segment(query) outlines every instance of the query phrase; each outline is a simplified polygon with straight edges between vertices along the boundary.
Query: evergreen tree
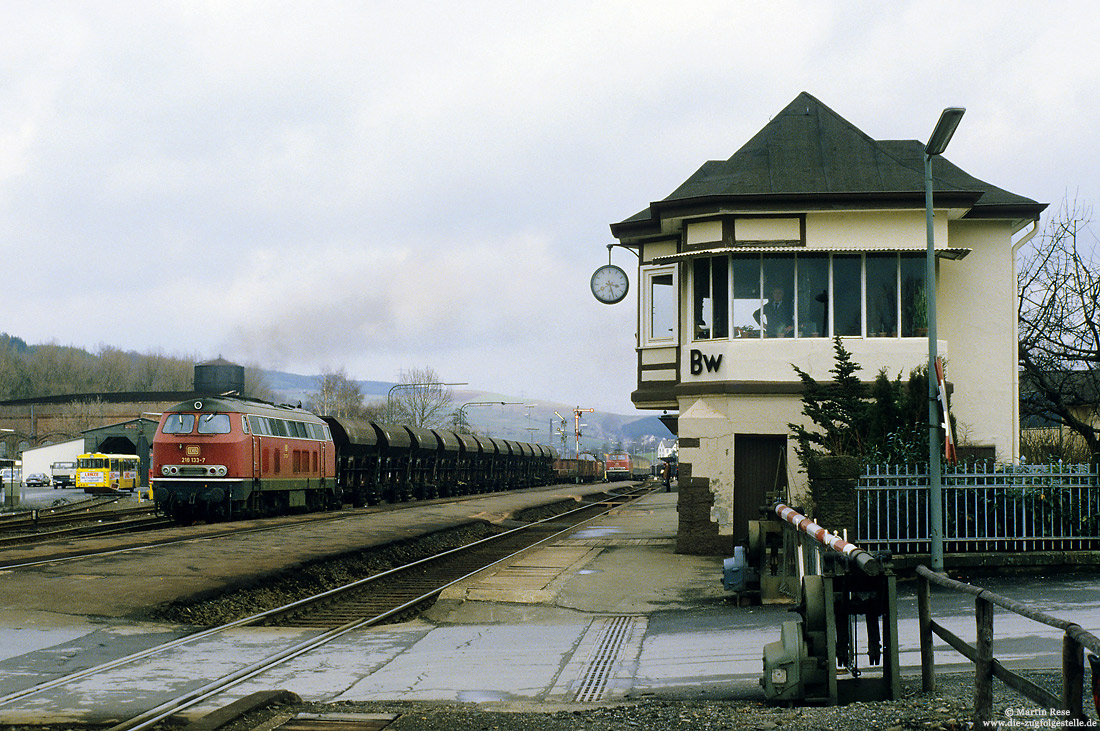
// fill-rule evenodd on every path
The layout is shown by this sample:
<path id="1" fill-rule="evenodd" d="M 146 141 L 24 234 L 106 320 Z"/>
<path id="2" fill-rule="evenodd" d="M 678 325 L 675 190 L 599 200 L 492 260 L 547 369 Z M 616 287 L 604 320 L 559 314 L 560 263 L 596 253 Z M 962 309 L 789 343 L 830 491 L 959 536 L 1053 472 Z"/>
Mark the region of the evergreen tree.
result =
<path id="1" fill-rule="evenodd" d="M 798 442 L 797 452 L 803 465 L 807 465 L 811 456 L 822 454 L 858 456 L 862 454 L 865 438 L 867 409 L 863 384 L 856 375 L 862 368 L 844 347 L 840 338 L 836 337 L 833 344 L 836 363 L 830 371 L 835 376 L 830 383 L 820 384 L 811 376 L 796 366 L 792 366 L 801 379 L 803 387 L 803 412 L 819 430 L 811 431 L 799 424 L 789 424 Z"/>
<path id="2" fill-rule="evenodd" d="M 811 457 L 819 455 L 852 456 L 868 462 L 919 463 L 927 459 L 927 386 L 926 367 L 912 369 L 907 383 L 902 383 L 900 373 L 892 382 L 884 369 L 879 372 L 869 390 L 856 375 L 863 368 L 855 362 L 838 337 L 834 339 L 835 366 L 829 371 L 834 375 L 831 382 L 822 384 L 796 366 L 792 366 L 803 384 L 803 412 L 814 427 L 808 428 L 800 424 L 788 424 L 798 442 L 797 451 L 801 464 L 806 468 Z"/>

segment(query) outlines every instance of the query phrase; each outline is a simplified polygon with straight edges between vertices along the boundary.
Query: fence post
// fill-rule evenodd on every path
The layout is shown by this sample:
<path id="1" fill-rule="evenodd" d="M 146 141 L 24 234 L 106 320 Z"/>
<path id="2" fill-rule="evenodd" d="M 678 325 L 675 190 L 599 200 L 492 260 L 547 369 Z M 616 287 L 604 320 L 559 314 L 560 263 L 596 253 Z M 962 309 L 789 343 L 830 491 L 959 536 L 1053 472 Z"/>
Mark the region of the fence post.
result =
<path id="1" fill-rule="evenodd" d="M 920 574 L 918 586 L 918 604 L 919 638 L 921 661 L 922 691 L 932 693 L 935 689 L 935 672 L 933 644 L 931 598 L 931 586 L 929 580 Z"/>
<path id="2" fill-rule="evenodd" d="M 1069 711 L 1071 719 L 1084 719 L 1083 704 L 1084 662 L 1083 646 L 1067 632 L 1063 637 L 1062 659 L 1063 669 L 1063 679 L 1062 700 L 1063 708 Z"/>
<path id="3" fill-rule="evenodd" d="M 976 648 L 974 704 L 974 729 L 986 728 L 992 716 L 992 697 L 993 625 L 993 603 L 979 595 L 975 598 L 976 620 Z"/>

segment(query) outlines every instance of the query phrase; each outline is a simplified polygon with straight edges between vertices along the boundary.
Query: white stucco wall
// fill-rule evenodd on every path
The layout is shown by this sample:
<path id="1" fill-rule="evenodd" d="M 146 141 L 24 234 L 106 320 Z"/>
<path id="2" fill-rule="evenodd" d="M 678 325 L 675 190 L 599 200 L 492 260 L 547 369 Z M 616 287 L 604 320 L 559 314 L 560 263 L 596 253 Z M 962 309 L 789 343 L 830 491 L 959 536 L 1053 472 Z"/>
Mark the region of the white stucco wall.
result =
<path id="1" fill-rule="evenodd" d="M 819 212 L 806 214 L 806 242 L 808 246 L 858 250 L 885 246 L 922 250 L 926 249 L 926 233 L 924 210 Z M 937 248 L 947 248 L 947 222 L 949 217 L 944 211 L 934 221 Z"/>
<path id="2" fill-rule="evenodd" d="M 947 376 L 954 386 L 951 405 L 963 435 L 974 443 L 995 445 L 998 461 L 1015 461 L 1019 455 L 1015 405 L 1017 369 L 1016 283 L 1009 222 L 982 222 L 955 221 L 950 226 L 950 246 L 973 249 L 968 256 L 958 261 L 942 260 L 939 265 L 938 312 L 938 336 L 952 345 L 947 361 Z"/>
<path id="3" fill-rule="evenodd" d="M 715 497 L 710 519 L 718 525 L 720 536 L 733 535 L 734 471 L 735 434 L 780 435 L 789 433 L 789 423 L 805 423 L 800 396 L 713 396 L 680 399 L 679 437 L 690 436 L 699 439 L 699 446 L 688 448 L 681 442 L 679 459 L 683 462 L 692 464 L 692 475 L 708 478 L 710 489 Z M 809 495 L 806 476 L 799 466 L 794 439 L 787 439 L 787 480 L 791 500 L 803 503 Z"/>

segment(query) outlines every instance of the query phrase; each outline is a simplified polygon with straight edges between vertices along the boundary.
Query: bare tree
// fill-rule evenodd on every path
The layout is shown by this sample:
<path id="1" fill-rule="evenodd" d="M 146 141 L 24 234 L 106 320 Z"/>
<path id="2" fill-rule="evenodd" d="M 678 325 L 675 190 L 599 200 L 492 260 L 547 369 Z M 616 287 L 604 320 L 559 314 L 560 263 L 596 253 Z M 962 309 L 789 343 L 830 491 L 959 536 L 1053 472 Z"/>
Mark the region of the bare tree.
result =
<path id="1" fill-rule="evenodd" d="M 327 371 L 323 373 L 319 382 L 317 391 L 310 394 L 309 398 L 313 410 L 318 414 L 342 417 L 356 417 L 364 415 L 363 397 L 359 385 L 348 378 L 343 368 L 336 371 Z"/>
<path id="2" fill-rule="evenodd" d="M 57 415 L 51 422 L 52 431 L 53 435 L 66 439 L 74 439 L 80 437 L 82 432 L 102 425 L 108 421 L 108 414 L 106 406 L 101 399 L 71 402 L 60 409 Z"/>
<path id="3" fill-rule="evenodd" d="M 392 390 L 387 402 L 386 415 L 387 421 L 426 428 L 443 427 L 452 416 L 453 395 L 450 389 L 443 384 L 441 377 L 429 366 L 402 371 L 399 383 Z"/>
<path id="4" fill-rule="evenodd" d="M 261 367 L 256 364 L 250 364 L 245 366 L 245 373 L 244 394 L 252 398 L 270 401 L 275 398 L 275 393 L 268 382 Z"/>
<path id="5" fill-rule="evenodd" d="M 107 392 L 120 392 L 133 390 L 135 365 L 137 358 L 136 353 L 128 353 L 112 346 L 100 344 L 92 377 L 93 390 Z"/>
<path id="6" fill-rule="evenodd" d="M 1018 274 L 1019 297 L 1019 355 L 1021 370 L 1021 418 L 1064 426 L 1079 435 L 1092 455 L 1100 454 L 1100 293 L 1100 271 L 1095 253 L 1096 237 L 1090 228 L 1092 210 L 1067 199 L 1022 258 Z"/>

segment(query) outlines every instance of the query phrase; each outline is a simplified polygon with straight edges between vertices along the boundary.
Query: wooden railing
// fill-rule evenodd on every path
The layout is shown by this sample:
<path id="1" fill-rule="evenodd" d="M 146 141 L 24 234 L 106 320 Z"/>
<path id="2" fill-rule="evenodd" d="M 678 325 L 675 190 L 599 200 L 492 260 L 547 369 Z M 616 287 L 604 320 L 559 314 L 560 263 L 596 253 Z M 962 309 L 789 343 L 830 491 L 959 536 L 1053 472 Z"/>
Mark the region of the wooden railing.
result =
<path id="1" fill-rule="evenodd" d="M 944 640 L 951 647 L 975 664 L 974 729 L 989 728 L 992 714 L 992 681 L 995 677 L 1030 700 L 1047 709 L 1058 709 L 1067 713 L 1066 719 L 1087 720 L 1083 708 L 1084 674 L 1084 648 L 1091 652 L 1094 703 L 1100 715 L 1100 688 L 1098 684 L 1096 655 L 1100 655 L 1100 639 L 1076 624 L 1030 609 L 1025 605 L 977 586 L 950 579 L 921 565 L 916 568 L 920 579 L 918 590 L 918 611 L 923 691 L 930 692 L 935 690 L 933 634 Z M 1061 698 L 1001 665 L 993 655 L 993 604 L 1024 617 L 1064 631 L 1062 653 L 1062 690 Z M 932 583 L 957 592 L 971 594 L 975 597 L 976 646 L 970 645 L 932 619 L 931 588 Z"/>

